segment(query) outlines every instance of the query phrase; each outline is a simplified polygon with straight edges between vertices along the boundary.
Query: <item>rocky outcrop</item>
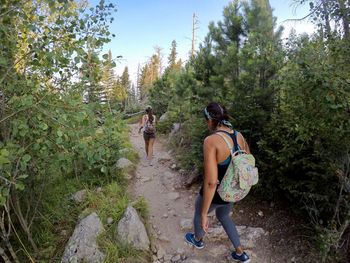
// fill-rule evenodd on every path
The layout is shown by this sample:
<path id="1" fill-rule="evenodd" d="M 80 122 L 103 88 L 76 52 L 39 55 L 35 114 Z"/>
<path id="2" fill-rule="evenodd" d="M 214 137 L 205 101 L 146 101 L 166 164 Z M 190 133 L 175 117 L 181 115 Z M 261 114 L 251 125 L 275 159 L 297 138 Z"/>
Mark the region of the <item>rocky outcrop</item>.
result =
<path id="1" fill-rule="evenodd" d="M 92 263 L 99 263 L 104 261 L 105 256 L 99 249 L 97 245 L 96 240 L 99 234 L 104 231 L 103 226 L 97 214 L 95 212 L 80 220 L 67 244 L 62 258 L 61 263 L 83 262 Z"/>
<path id="2" fill-rule="evenodd" d="M 173 135 L 177 133 L 178 132 L 179 132 L 181 125 L 180 123 L 174 123 L 172 126 L 171 130 L 170 135 Z"/>
<path id="3" fill-rule="evenodd" d="M 240 236 L 241 243 L 245 246 L 244 247 L 248 249 L 257 247 L 256 246 L 257 240 L 261 237 L 267 234 L 266 233 L 262 228 L 257 227 L 237 226 L 237 230 Z M 210 228 L 209 228 L 208 232 L 207 239 L 213 241 L 218 241 L 225 240 L 228 238 L 222 226 L 215 226 Z M 192 230 L 193 226 L 193 224 L 192 219 L 181 219 L 180 224 L 181 229 L 185 231 Z"/>
<path id="4" fill-rule="evenodd" d="M 116 238 L 118 241 L 132 245 L 135 248 L 139 250 L 149 250 L 150 242 L 144 225 L 140 219 L 136 210 L 132 206 L 128 206 L 126 210 L 122 219 L 118 223 L 116 231 Z"/>
<path id="5" fill-rule="evenodd" d="M 168 120 L 169 116 L 169 115 L 167 112 L 162 115 L 161 116 L 159 119 L 159 122 L 163 122 L 167 120 Z"/>

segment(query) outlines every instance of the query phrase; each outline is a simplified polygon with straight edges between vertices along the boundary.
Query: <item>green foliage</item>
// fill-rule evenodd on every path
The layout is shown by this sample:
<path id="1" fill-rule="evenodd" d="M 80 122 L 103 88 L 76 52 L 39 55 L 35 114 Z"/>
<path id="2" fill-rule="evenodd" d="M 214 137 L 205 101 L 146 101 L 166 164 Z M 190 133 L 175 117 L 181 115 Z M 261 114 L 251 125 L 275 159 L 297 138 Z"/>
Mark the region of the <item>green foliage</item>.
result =
<path id="1" fill-rule="evenodd" d="M 85 2 L 43 0 L 43 1 L 5 1 L 0 5 L 0 198 L 1 224 L 5 227 L 0 235 L 3 251 L 2 258 L 9 258 L 15 262 L 25 262 L 31 258 L 44 262 L 55 259 L 62 251 L 68 234 L 61 234 L 61 230 L 70 231 L 82 207 L 73 207 L 68 200 L 70 194 L 82 187 L 89 189 L 107 184 L 113 180 L 120 189 L 125 189 L 125 181 L 121 171 L 115 170 L 115 162 L 122 154 L 121 149 L 128 147 L 127 140 L 126 127 L 121 115 L 105 105 L 100 103 L 103 90 L 103 81 L 109 82 L 111 76 L 103 76 L 102 65 L 99 54 L 103 44 L 110 41 L 109 26 L 114 5 L 101 0 L 96 7 L 89 8 Z M 105 200 L 100 204 L 102 217 L 106 216 L 114 205 L 104 204 Z M 119 216 L 127 198 L 123 197 L 117 205 L 114 216 Z M 114 66 L 109 56 L 102 56 L 108 63 L 108 72 Z M 125 192 L 118 190 L 118 197 Z M 9 220 L 13 222 L 14 228 L 9 224 Z"/>

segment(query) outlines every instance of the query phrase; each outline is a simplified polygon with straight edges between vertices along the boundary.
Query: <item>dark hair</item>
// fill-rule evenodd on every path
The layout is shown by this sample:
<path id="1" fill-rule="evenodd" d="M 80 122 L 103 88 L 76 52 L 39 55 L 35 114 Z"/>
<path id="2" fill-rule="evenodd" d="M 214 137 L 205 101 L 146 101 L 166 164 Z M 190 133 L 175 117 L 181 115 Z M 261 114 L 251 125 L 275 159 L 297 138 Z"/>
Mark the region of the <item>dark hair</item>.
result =
<path id="1" fill-rule="evenodd" d="M 209 115 L 208 117 L 205 113 L 206 120 L 211 119 L 213 123 L 213 127 L 215 128 L 223 121 L 229 121 L 230 117 L 227 112 L 226 108 L 215 102 L 212 102 L 208 104 L 208 105 L 205 109 L 207 113 Z"/>
<path id="2" fill-rule="evenodd" d="M 148 115 L 148 121 L 151 123 L 153 123 L 153 118 L 154 120 L 153 115 L 152 107 L 151 106 L 147 106 L 145 112 L 146 110 L 146 112 Z"/>

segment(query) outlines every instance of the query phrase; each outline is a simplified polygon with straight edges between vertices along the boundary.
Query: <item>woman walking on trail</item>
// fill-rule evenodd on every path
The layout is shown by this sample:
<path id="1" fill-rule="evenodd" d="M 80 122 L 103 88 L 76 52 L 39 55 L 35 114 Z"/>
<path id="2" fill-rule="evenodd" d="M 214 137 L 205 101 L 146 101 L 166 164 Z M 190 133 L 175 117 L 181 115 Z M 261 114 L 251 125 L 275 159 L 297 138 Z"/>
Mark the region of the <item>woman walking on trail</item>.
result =
<path id="1" fill-rule="evenodd" d="M 250 153 L 249 147 L 241 133 L 234 131 L 230 122 L 226 109 L 217 103 L 210 103 L 204 110 L 204 114 L 208 128 L 213 133 L 205 138 L 203 146 L 204 158 L 204 181 L 199 193 L 196 198 L 195 204 L 194 223 L 194 233 L 186 233 L 185 238 L 186 242 L 198 249 L 204 248 L 203 238 L 209 227 L 208 214 L 215 209 L 216 216 L 221 223 L 230 240 L 235 248 L 231 255 L 234 261 L 239 262 L 249 262 L 250 258 L 244 251 L 235 225 L 229 214 L 233 207 L 233 203 L 229 203 L 222 200 L 217 191 L 217 187 L 225 174 L 231 160 L 231 155 L 230 150 L 222 137 L 218 134 L 219 132 L 228 139 L 239 144 L 240 148 Z M 233 142 L 234 147 L 239 148 Z"/>
<path id="2" fill-rule="evenodd" d="M 153 165 L 152 159 L 153 157 L 153 147 L 155 139 L 155 131 L 156 117 L 153 113 L 152 108 L 151 106 L 147 106 L 145 111 L 146 113 L 142 118 L 139 130 L 139 134 L 143 128 L 143 136 L 145 143 L 145 149 L 148 161 L 151 166 Z"/>

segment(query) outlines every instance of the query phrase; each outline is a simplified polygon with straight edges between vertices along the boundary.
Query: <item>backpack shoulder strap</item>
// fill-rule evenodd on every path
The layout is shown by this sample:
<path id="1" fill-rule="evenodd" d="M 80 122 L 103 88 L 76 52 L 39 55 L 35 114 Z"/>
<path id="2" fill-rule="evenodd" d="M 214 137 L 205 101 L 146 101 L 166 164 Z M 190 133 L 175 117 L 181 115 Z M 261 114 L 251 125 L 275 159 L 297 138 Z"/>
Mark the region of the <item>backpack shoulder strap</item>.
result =
<path id="1" fill-rule="evenodd" d="M 237 151 L 241 150 L 241 148 L 238 143 L 237 138 L 237 132 L 235 129 L 233 136 L 231 136 L 233 139 L 235 146 L 235 151 Z"/>
<path id="2" fill-rule="evenodd" d="M 223 132 L 219 131 L 215 133 L 217 134 L 224 139 L 225 143 L 226 143 L 230 150 L 231 153 L 232 151 L 232 150 L 234 147 L 234 145 L 231 145 L 231 144 L 227 138 L 227 137 L 223 135 Z"/>

